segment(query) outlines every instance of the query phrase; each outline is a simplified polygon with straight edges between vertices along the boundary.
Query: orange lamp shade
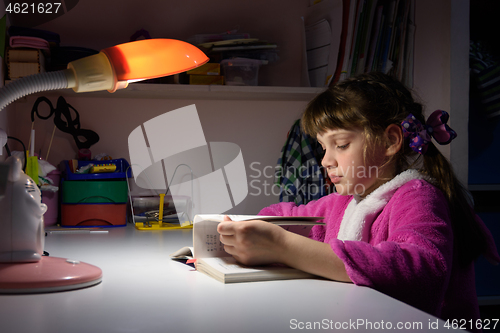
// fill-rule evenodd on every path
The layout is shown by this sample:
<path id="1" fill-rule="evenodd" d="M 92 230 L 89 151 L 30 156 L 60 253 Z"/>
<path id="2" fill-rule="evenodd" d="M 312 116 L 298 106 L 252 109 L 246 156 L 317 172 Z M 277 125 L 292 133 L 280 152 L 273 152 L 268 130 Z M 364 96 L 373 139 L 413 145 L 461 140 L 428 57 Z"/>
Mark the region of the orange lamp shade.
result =
<path id="1" fill-rule="evenodd" d="M 170 39 L 148 39 L 121 44 L 101 50 L 109 58 L 116 76 L 117 81 L 126 81 L 155 78 L 180 73 L 197 67 L 209 61 L 209 59 L 200 49 L 188 43 L 182 41 Z"/>

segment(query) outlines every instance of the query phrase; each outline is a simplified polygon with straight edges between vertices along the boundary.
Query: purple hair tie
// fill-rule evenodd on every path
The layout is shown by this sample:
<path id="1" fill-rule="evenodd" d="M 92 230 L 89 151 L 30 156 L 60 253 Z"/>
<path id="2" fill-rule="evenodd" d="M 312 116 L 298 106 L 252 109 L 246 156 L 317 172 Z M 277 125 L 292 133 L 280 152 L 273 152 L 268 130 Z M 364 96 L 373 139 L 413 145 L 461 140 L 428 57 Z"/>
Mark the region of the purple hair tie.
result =
<path id="1" fill-rule="evenodd" d="M 449 118 L 449 114 L 445 111 L 441 110 L 436 110 L 430 115 L 425 124 L 423 124 L 411 114 L 401 123 L 403 133 L 405 138 L 409 138 L 410 142 L 410 146 L 416 153 L 425 154 L 432 136 L 439 144 L 444 145 L 448 144 L 457 137 L 457 133 L 446 124 Z"/>

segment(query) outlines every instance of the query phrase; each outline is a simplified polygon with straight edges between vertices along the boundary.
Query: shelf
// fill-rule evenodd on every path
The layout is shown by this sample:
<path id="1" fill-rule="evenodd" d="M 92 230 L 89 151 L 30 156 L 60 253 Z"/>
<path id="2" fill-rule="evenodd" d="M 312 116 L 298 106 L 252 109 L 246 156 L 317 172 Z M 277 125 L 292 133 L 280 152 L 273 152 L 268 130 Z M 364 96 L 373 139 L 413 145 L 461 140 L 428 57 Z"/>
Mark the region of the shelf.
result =
<path id="1" fill-rule="evenodd" d="M 76 93 L 70 89 L 57 92 L 65 96 L 121 98 L 167 99 L 185 99 L 208 100 L 240 100 L 289 101 L 309 101 L 326 88 L 296 87 L 258 86 L 236 86 L 214 85 L 193 85 L 171 84 L 156 84 L 134 83 L 127 88 L 111 93 L 104 91 L 84 93 Z"/>

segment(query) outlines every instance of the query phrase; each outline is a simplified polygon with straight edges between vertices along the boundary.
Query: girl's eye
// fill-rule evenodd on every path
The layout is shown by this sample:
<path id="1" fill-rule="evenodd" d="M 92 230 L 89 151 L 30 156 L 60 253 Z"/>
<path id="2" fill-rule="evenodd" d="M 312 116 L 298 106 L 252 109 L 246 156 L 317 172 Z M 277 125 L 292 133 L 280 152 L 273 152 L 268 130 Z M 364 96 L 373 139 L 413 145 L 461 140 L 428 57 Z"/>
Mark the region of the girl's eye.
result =
<path id="1" fill-rule="evenodd" d="M 339 146 L 336 147 L 339 149 L 346 149 L 349 145 L 349 143 L 347 143 L 347 144 Z"/>

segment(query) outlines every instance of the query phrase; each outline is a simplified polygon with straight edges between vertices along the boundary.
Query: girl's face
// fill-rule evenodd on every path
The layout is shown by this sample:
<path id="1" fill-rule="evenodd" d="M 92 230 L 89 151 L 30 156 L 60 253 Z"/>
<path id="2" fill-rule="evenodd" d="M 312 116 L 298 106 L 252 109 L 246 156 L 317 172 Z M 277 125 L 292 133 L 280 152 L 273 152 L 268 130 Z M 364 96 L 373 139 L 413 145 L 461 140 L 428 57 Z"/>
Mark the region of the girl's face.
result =
<path id="1" fill-rule="evenodd" d="M 323 167 L 327 170 L 328 176 L 335 185 L 337 193 L 344 195 L 352 195 L 356 194 L 364 197 L 370 193 L 383 183 L 381 171 L 379 166 L 383 164 L 384 154 L 382 150 L 374 155 L 378 161 L 365 161 L 363 154 L 365 143 L 365 137 L 361 129 L 350 130 L 340 129 L 332 129 L 317 135 L 318 141 L 324 149 L 325 153 L 322 163 Z"/>

